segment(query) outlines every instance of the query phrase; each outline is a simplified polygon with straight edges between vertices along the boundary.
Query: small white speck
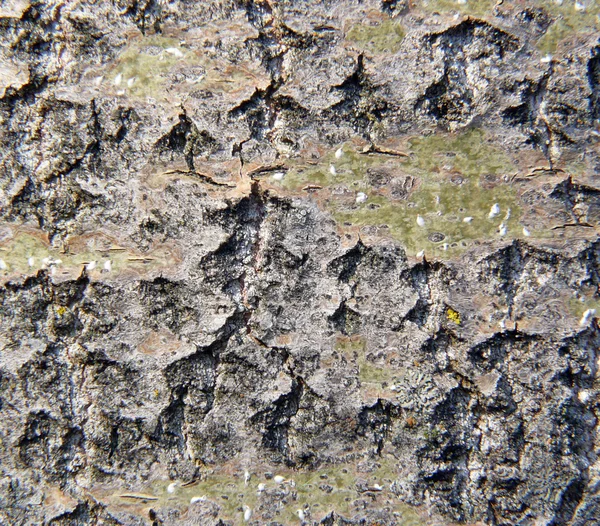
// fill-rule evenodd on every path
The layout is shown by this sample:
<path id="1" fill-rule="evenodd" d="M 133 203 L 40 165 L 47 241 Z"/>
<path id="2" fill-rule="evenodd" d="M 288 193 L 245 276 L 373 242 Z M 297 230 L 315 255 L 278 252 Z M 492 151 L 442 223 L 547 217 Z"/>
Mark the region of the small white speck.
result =
<path id="1" fill-rule="evenodd" d="M 29 257 L 27 261 L 29 267 L 33 267 L 35 264 L 35 258 L 33 257 Z"/>
<path id="2" fill-rule="evenodd" d="M 574 7 L 575 11 L 582 12 L 586 10 L 586 6 L 582 3 L 578 2 L 575 2 Z"/>
<path id="3" fill-rule="evenodd" d="M 383 489 L 383 487 L 382 486 L 378 484 L 374 484 L 373 487 L 374 490 L 378 491 L 382 491 Z"/>
<path id="4" fill-rule="evenodd" d="M 3 259 L 0 259 L 0 270 L 5 270 L 7 269 L 7 265 Z"/>
<path id="5" fill-rule="evenodd" d="M 329 170 L 331 175 L 336 175 L 337 173 L 336 169 L 334 165 L 330 165 L 330 166 Z"/>
<path id="6" fill-rule="evenodd" d="M 118 74 L 117 74 L 114 80 L 114 85 L 117 87 L 121 85 L 122 79 L 122 74 L 120 73 Z"/>
<path id="7" fill-rule="evenodd" d="M 95 261 L 90 261 L 92 262 L 88 262 L 85 267 L 87 271 L 92 271 L 96 268 L 97 264 L 97 262 Z"/>
<path id="8" fill-rule="evenodd" d="M 170 484 L 169 484 L 167 488 L 167 492 L 170 493 L 174 493 L 176 489 L 178 483 L 174 482 Z"/>
<path id="9" fill-rule="evenodd" d="M 495 203 L 491 208 L 490 212 L 488 216 L 491 219 L 499 215 L 500 211 L 500 207 L 498 203 Z"/>
<path id="10" fill-rule="evenodd" d="M 127 80 L 127 85 L 128 87 L 132 87 L 136 81 L 136 77 L 132 77 Z"/>
<path id="11" fill-rule="evenodd" d="M 99 76 L 95 78 L 94 81 L 95 86 L 99 87 L 100 86 L 102 82 L 104 77 L 103 76 Z"/>
<path id="12" fill-rule="evenodd" d="M 467 4 L 467 0 L 457 0 L 457 4 L 462 5 L 463 5 Z"/>
<path id="13" fill-rule="evenodd" d="M 285 479 L 284 477 L 280 475 L 276 475 L 273 479 L 276 483 L 281 484 L 283 483 Z"/>
<path id="14" fill-rule="evenodd" d="M 512 209 L 508 208 L 504 218 L 505 221 L 509 219 L 511 216 L 511 210 Z"/>
<path id="15" fill-rule="evenodd" d="M 553 57 L 551 54 L 548 54 L 541 58 L 541 62 L 544 63 L 549 63 L 552 61 Z"/>
<path id="16" fill-rule="evenodd" d="M 448 243 L 444 243 L 442 246 L 442 249 L 445 251 L 447 251 L 449 247 L 449 244 Z"/>
<path id="17" fill-rule="evenodd" d="M 359 192 L 358 194 L 357 192 L 356 198 L 355 200 L 357 204 L 363 203 L 367 201 L 368 197 L 365 193 L 361 192 Z"/>
<path id="18" fill-rule="evenodd" d="M 419 227 L 423 227 L 425 226 L 425 222 L 424 218 L 420 215 L 418 215 L 416 220 L 417 224 Z"/>
<path id="19" fill-rule="evenodd" d="M 174 56 L 180 58 L 184 56 L 182 52 L 177 48 L 170 47 L 165 49 L 166 52 L 173 55 Z"/>
<path id="20" fill-rule="evenodd" d="M 335 157 L 336 159 L 340 159 L 343 155 L 343 151 L 342 148 L 339 148 L 335 153 Z"/>
<path id="21" fill-rule="evenodd" d="M 529 230 L 525 227 L 523 227 L 523 234 L 524 236 L 529 237 L 531 234 Z"/>
<path id="22" fill-rule="evenodd" d="M 500 328 L 503 332 L 506 328 L 506 325 L 505 320 L 501 320 L 498 325 L 499 325 Z"/>
<path id="23" fill-rule="evenodd" d="M 501 223 L 501 224 L 499 227 L 498 231 L 501 237 L 502 236 L 506 236 L 508 232 L 508 231 L 507 227 L 505 223 Z"/>
<path id="24" fill-rule="evenodd" d="M 111 272 L 112 268 L 112 264 L 111 260 L 107 260 L 106 262 L 105 260 L 103 267 L 106 272 Z"/>
<path id="25" fill-rule="evenodd" d="M 283 180 L 285 174 L 283 173 L 285 172 L 275 172 L 272 176 L 273 179 L 277 181 L 279 181 Z"/>
<path id="26" fill-rule="evenodd" d="M 249 521 L 252 516 L 252 510 L 249 506 L 245 505 L 243 506 L 244 512 L 244 521 L 247 522 Z"/>
<path id="27" fill-rule="evenodd" d="M 594 309 L 587 309 L 583 314 L 583 315 L 579 323 L 579 325 L 583 327 L 583 326 L 587 325 L 587 324 L 592 317 L 596 314 L 596 310 Z"/>
<path id="28" fill-rule="evenodd" d="M 126 92 L 125 90 L 120 90 L 116 92 L 117 96 L 124 96 Z"/>
<path id="29" fill-rule="evenodd" d="M 463 220 L 464 223 L 471 223 L 473 219 L 473 217 L 469 216 L 467 218 L 466 216 Z"/>
<path id="30" fill-rule="evenodd" d="M 439 205 L 440 203 L 440 196 L 438 195 L 435 196 L 435 201 L 436 205 Z"/>
<path id="31" fill-rule="evenodd" d="M 251 477 L 250 473 L 247 471 L 245 471 L 244 476 L 244 481 L 245 485 L 248 485 L 249 482 Z"/>
<path id="32" fill-rule="evenodd" d="M 260 494 L 262 492 L 266 489 L 266 485 L 264 483 L 260 483 L 257 488 L 257 490 Z"/>
<path id="33" fill-rule="evenodd" d="M 204 494 L 203 496 L 199 496 L 193 497 L 190 499 L 190 504 L 193 504 L 198 502 L 202 502 L 206 501 L 206 497 Z"/>
<path id="34" fill-rule="evenodd" d="M 583 389 L 579 391 L 577 396 L 581 403 L 586 403 L 590 400 L 591 396 L 590 392 L 585 389 Z"/>
<path id="35" fill-rule="evenodd" d="M 296 513 L 301 521 L 304 521 L 305 519 L 305 514 L 303 510 L 302 509 L 298 509 L 296 512 Z"/>
<path id="36" fill-rule="evenodd" d="M 424 257 L 425 253 L 425 252 L 426 251 L 422 250 L 420 251 L 416 254 L 417 259 L 418 258 L 420 258 Z"/>

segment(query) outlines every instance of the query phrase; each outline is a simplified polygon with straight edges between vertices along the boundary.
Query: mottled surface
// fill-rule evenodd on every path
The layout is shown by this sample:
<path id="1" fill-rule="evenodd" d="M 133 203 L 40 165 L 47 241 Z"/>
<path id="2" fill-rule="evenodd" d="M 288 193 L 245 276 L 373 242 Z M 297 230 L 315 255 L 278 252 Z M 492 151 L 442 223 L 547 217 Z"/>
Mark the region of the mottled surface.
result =
<path id="1" fill-rule="evenodd" d="M 590 526 L 599 524 L 598 395 L 600 229 L 600 7 L 592 1 L 310 0 L 305 1 L 7 0 L 0 9 L 0 524 L 99 525 L 297 524 Z"/>

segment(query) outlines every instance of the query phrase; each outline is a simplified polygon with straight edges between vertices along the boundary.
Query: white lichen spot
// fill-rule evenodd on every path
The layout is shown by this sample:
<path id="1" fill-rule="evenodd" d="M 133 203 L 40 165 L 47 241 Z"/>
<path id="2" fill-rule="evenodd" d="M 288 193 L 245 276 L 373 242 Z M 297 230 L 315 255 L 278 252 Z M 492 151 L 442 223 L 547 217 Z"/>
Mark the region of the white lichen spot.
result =
<path id="1" fill-rule="evenodd" d="M 199 502 L 203 502 L 207 500 L 206 496 L 204 494 L 203 496 L 199 496 L 193 497 L 190 499 L 190 504 L 193 504 Z"/>
<path id="2" fill-rule="evenodd" d="M 424 218 L 420 215 L 418 215 L 416 219 L 417 224 L 419 227 L 423 227 L 425 226 L 425 222 Z"/>
<path id="3" fill-rule="evenodd" d="M 471 223 L 473 219 L 473 217 L 469 216 L 468 216 L 463 219 L 464 224 L 465 223 Z"/>
<path id="4" fill-rule="evenodd" d="M 575 11 L 580 12 L 582 12 L 586 10 L 586 5 L 581 2 L 576 1 L 574 5 L 574 7 Z"/>
<path id="5" fill-rule="evenodd" d="M 248 485 L 249 481 L 250 481 L 251 477 L 250 473 L 246 470 L 244 473 L 244 484 L 247 485 Z"/>
<path id="6" fill-rule="evenodd" d="M 120 73 L 116 75 L 114 79 L 114 85 L 117 87 L 121 85 L 122 81 L 122 74 Z"/>
<path id="7" fill-rule="evenodd" d="M 283 173 L 285 172 L 275 172 L 272 176 L 273 179 L 277 181 L 279 181 L 283 180 L 285 174 Z"/>
<path id="8" fill-rule="evenodd" d="M 491 208 L 490 212 L 487 216 L 491 219 L 499 215 L 500 211 L 500 205 L 497 203 L 495 203 Z"/>
<path id="9" fill-rule="evenodd" d="M 419 251 L 416 255 L 417 258 L 423 258 L 425 254 L 425 252 L 426 251 L 423 250 Z"/>
<path id="10" fill-rule="evenodd" d="M 581 403 L 585 404 L 590 400 L 592 396 L 589 390 L 583 389 L 578 392 L 578 398 Z"/>
<path id="11" fill-rule="evenodd" d="M 541 58 L 541 62 L 544 63 L 549 63 L 552 61 L 553 57 L 551 54 L 548 54 Z"/>
<path id="12" fill-rule="evenodd" d="M 335 176 L 337 173 L 336 169 L 334 165 L 330 165 L 329 170 L 330 174 Z"/>
<path id="13" fill-rule="evenodd" d="M 266 489 L 266 485 L 264 483 L 260 483 L 259 485 L 258 483 L 257 491 L 258 493 L 262 493 Z"/>
<path id="14" fill-rule="evenodd" d="M 523 227 L 522 232 L 523 230 L 523 235 L 527 237 L 529 237 L 531 234 L 529 230 L 525 227 Z"/>
<path id="15" fill-rule="evenodd" d="M 252 516 L 252 510 L 249 506 L 245 505 L 243 506 L 244 512 L 244 521 L 247 522 L 249 521 Z"/>
<path id="16" fill-rule="evenodd" d="M 358 192 L 355 200 L 357 204 L 363 203 L 367 201 L 368 197 L 365 193 L 361 192 Z"/>
<path id="17" fill-rule="evenodd" d="M 104 271 L 109 272 L 111 272 L 112 268 L 112 264 L 111 260 L 107 260 L 106 262 L 105 260 L 103 267 Z"/>
<path id="18" fill-rule="evenodd" d="M 173 493 L 175 492 L 177 485 L 177 483 L 175 482 L 171 483 L 167 486 L 167 492 L 172 494 Z"/>
<path id="19" fill-rule="evenodd" d="M 166 52 L 178 58 L 180 58 L 184 56 L 184 54 L 177 48 L 171 47 L 165 49 Z"/>
<path id="20" fill-rule="evenodd" d="M 504 222 L 502 223 L 501 223 L 498 229 L 500 236 L 506 236 L 508 232 L 508 230 L 507 226 Z"/>
<path id="21" fill-rule="evenodd" d="M 97 262 L 96 261 L 92 261 L 87 263 L 86 263 L 85 267 L 88 272 L 92 271 L 96 268 L 97 264 Z"/>
<path id="22" fill-rule="evenodd" d="M 0 259 L 0 270 L 7 270 L 7 265 L 3 259 Z"/>
<path id="23" fill-rule="evenodd" d="M 33 267 L 35 264 L 35 258 L 33 257 L 29 257 L 27 261 L 29 267 Z"/>
<path id="24" fill-rule="evenodd" d="M 131 88 L 137 80 L 136 77 L 132 77 L 127 80 L 127 86 Z"/>
<path id="25" fill-rule="evenodd" d="M 296 512 L 297 516 L 299 517 L 300 521 L 304 522 L 305 520 L 305 514 L 303 510 L 302 509 L 298 509 Z"/>
<path id="26" fill-rule="evenodd" d="M 511 210 L 512 209 L 508 208 L 504 218 L 504 219 L 506 222 L 509 218 L 510 220 L 511 214 Z"/>
<path id="27" fill-rule="evenodd" d="M 467 0 L 457 0 L 457 4 L 461 5 L 465 5 L 467 4 Z"/>
<path id="28" fill-rule="evenodd" d="M 596 309 L 587 309 L 583 314 L 583 315 L 579 323 L 580 326 L 586 326 L 590 320 L 590 319 L 594 317 L 596 313 Z"/>
<path id="29" fill-rule="evenodd" d="M 273 479 L 277 484 L 282 484 L 285 480 L 285 478 L 284 477 L 280 475 L 276 475 Z"/>
<path id="30" fill-rule="evenodd" d="M 449 247 L 449 244 L 447 243 L 443 243 L 442 248 L 442 250 L 447 251 Z"/>
<path id="31" fill-rule="evenodd" d="M 99 76 L 94 79 L 94 84 L 97 88 L 98 87 L 101 85 L 104 78 L 103 76 Z"/>
<path id="32" fill-rule="evenodd" d="M 343 151 L 342 148 L 339 148 L 335 153 L 335 157 L 336 159 L 340 159 L 343 155 Z"/>
<path id="33" fill-rule="evenodd" d="M 506 330 L 506 325 L 505 320 L 500 320 L 498 324 L 500 328 L 502 331 Z"/>
<path id="34" fill-rule="evenodd" d="M 120 90 L 116 92 L 117 96 L 124 96 L 126 94 L 126 90 Z"/>

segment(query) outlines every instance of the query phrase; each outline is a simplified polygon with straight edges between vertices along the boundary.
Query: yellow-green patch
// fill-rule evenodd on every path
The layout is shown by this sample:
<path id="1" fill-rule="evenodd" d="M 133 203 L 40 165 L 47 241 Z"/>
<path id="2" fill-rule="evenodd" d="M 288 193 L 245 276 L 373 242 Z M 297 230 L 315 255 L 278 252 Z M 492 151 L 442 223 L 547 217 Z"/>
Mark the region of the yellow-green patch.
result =
<path id="1" fill-rule="evenodd" d="M 571 1 L 564 1 L 559 4 L 553 0 L 543 0 L 536 3 L 545 9 L 554 20 L 554 21 L 543 36 L 537 41 L 537 46 L 540 51 L 545 54 L 554 53 L 560 42 L 575 34 L 591 31 L 596 31 L 600 30 L 600 3 L 594 1 L 580 0 L 575 2 Z"/>
<path id="2" fill-rule="evenodd" d="M 519 223 L 521 212 L 515 189 L 506 181 L 517 169 L 508 157 L 492 145 L 481 130 L 474 129 L 458 134 L 441 134 L 415 138 L 409 141 L 409 158 L 384 155 L 365 155 L 357 152 L 348 144 L 343 146 L 343 155 L 338 159 L 331 150 L 316 165 L 300 164 L 292 167 L 282 182 L 282 186 L 291 190 L 298 190 L 308 184 L 316 184 L 331 191 L 327 206 L 339 223 L 349 227 L 385 227 L 382 231 L 402 242 L 408 252 L 413 255 L 425 249 L 426 254 L 441 256 L 459 253 L 478 240 L 522 237 L 522 227 Z M 406 185 L 406 196 L 397 199 L 388 191 L 395 184 Z M 379 171 L 385 171 L 386 183 L 373 186 L 373 173 Z M 490 219 L 491 208 L 497 204 L 501 210 Z M 360 193 L 366 194 L 366 200 L 362 202 Z"/>
<path id="3" fill-rule="evenodd" d="M 242 524 L 243 506 L 249 506 L 254 512 L 255 517 L 260 516 L 260 506 L 268 493 L 276 490 L 286 494 L 280 501 L 278 520 L 286 524 L 293 524 L 299 521 L 296 510 L 310 508 L 313 517 L 326 515 L 332 511 L 348 517 L 358 513 L 353 502 L 360 498 L 372 499 L 358 492 L 357 483 L 360 479 L 369 487 L 381 486 L 383 491 L 370 493 L 374 498 L 391 501 L 390 507 L 403 518 L 402 524 L 418 526 L 424 523 L 414 508 L 400 503 L 390 490 L 390 486 L 396 478 L 398 470 L 397 462 L 392 456 L 383 456 L 374 460 L 372 472 L 360 472 L 355 465 L 349 464 L 329 465 L 313 471 L 297 471 L 273 466 L 247 467 L 252 474 L 249 483 L 244 483 L 244 475 L 242 469 L 232 474 L 217 470 L 203 475 L 202 480 L 191 486 L 183 487 L 177 483 L 173 492 L 168 492 L 169 481 L 154 482 L 149 488 L 143 489 L 139 494 L 147 494 L 159 498 L 152 505 L 156 507 L 169 506 L 184 508 L 190 504 L 190 500 L 195 497 L 202 497 L 221 506 L 220 517 L 232 520 L 237 524 Z M 281 484 L 265 477 L 266 471 L 282 476 L 286 480 Z M 266 488 L 262 493 L 258 491 L 259 484 L 263 484 Z M 124 505 L 128 500 L 120 499 Z"/>
<path id="4" fill-rule="evenodd" d="M 29 233 L 17 232 L 14 237 L 0 246 L 0 257 L 6 264 L 6 272 L 27 274 L 34 273 L 43 268 L 50 270 L 54 267 L 54 272 L 59 276 L 63 271 L 71 276 L 79 274 L 84 266 L 91 263 L 95 265 L 94 273 L 104 270 L 105 263 L 110 262 L 110 273 L 106 276 L 112 276 L 127 271 L 141 272 L 155 268 L 172 265 L 174 261 L 168 250 L 160 248 L 147 255 L 141 255 L 121 247 L 102 249 L 94 247 L 93 238 L 89 238 L 89 246 L 77 252 L 68 252 L 64 253 L 52 248 L 38 236 Z"/>
<path id="5" fill-rule="evenodd" d="M 360 23 L 352 26 L 346 34 L 346 39 L 362 49 L 374 53 L 396 53 L 399 49 L 405 33 L 401 25 L 393 20 L 386 20 L 379 23 Z"/>

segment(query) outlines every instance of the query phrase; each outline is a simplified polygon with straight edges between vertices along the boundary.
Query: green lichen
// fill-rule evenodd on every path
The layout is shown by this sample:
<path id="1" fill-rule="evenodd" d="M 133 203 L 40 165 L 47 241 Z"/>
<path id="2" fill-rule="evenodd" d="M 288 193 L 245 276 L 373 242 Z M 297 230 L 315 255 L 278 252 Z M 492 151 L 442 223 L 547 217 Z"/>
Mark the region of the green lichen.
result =
<path id="1" fill-rule="evenodd" d="M 360 23 L 352 26 L 346 34 L 346 39 L 351 42 L 356 46 L 372 53 L 396 53 L 399 49 L 405 34 L 404 30 L 400 24 L 391 20 L 386 20 L 377 24 Z"/>
<path id="2" fill-rule="evenodd" d="M 93 272 L 102 272 L 105 261 L 110 261 L 112 271 L 106 276 L 113 276 L 126 271 L 140 272 L 173 264 L 173 260 L 168 250 L 161 248 L 153 251 L 151 255 L 143 256 L 132 251 L 121 247 L 103 249 L 94 247 L 94 238 L 89 238 L 85 249 L 77 251 L 66 251 L 62 252 L 50 246 L 40 235 L 24 232 L 17 232 L 14 237 L 4 242 L 0 247 L 0 257 L 8 268 L 0 273 L 13 274 L 32 274 L 44 267 L 50 271 L 55 268 L 54 272 L 58 277 L 64 273 L 70 276 L 79 275 L 86 264 L 92 262 L 96 262 L 96 267 Z M 54 264 L 44 263 L 45 258 L 50 259 Z M 33 264 L 29 264 L 30 259 Z"/>
<path id="3" fill-rule="evenodd" d="M 127 89 L 130 95 L 140 97 L 154 96 L 163 89 L 163 86 L 167 80 L 166 76 L 170 69 L 179 61 L 190 61 L 191 53 L 183 49 L 180 49 L 176 40 L 157 36 L 151 36 L 131 44 L 118 58 L 114 67 L 109 74 L 107 81 L 113 83 L 118 74 L 122 76 L 121 84 L 118 88 Z M 170 48 L 177 49 L 184 55 L 179 57 L 165 50 Z M 128 79 L 134 79 L 132 87 L 127 85 Z"/>
<path id="4" fill-rule="evenodd" d="M 177 39 L 155 36 L 149 36 L 132 42 L 119 56 L 105 76 L 104 83 L 112 86 L 118 91 L 123 90 L 128 96 L 141 98 L 162 96 L 179 91 L 187 92 L 198 89 L 206 89 L 218 92 L 232 92 L 247 88 L 253 89 L 259 83 L 255 74 L 243 63 L 232 64 L 226 61 L 220 61 L 210 58 L 190 49 L 180 46 Z M 115 87 L 115 79 L 120 75 L 121 83 Z"/>
<path id="5" fill-rule="evenodd" d="M 510 159 L 490 143 L 490 139 L 480 130 L 474 129 L 459 134 L 441 134 L 414 138 L 409 141 L 408 158 L 385 155 L 365 155 L 358 152 L 349 144 L 344 145 L 342 158 L 336 158 L 333 151 L 325 154 L 317 165 L 300 164 L 291 168 L 281 185 L 290 190 L 298 190 L 309 184 L 315 184 L 332 191 L 325 203 L 338 223 L 347 227 L 385 227 L 384 233 L 401 241 L 410 255 L 424 250 L 429 255 L 441 256 L 458 254 L 478 240 L 523 237 L 522 228 L 519 222 L 521 212 L 515 189 L 504 179 L 517 170 Z M 371 178 L 373 170 L 384 170 L 390 177 L 413 178 L 405 199 L 394 199 L 388 190 L 390 183 L 374 187 Z M 356 204 L 355 197 L 360 191 L 368 196 L 366 202 Z M 489 219 L 491 209 L 494 204 L 500 205 L 500 214 Z M 419 215 L 423 219 L 424 227 L 416 223 Z M 507 228 L 505 233 L 500 230 L 502 224 Z"/>
<path id="6" fill-rule="evenodd" d="M 575 318 L 580 319 L 586 311 L 590 309 L 594 309 L 599 317 L 600 315 L 600 299 L 592 294 L 587 296 L 582 296 L 578 298 L 571 298 L 568 303 L 568 307 L 570 312 Z"/>
<path id="7" fill-rule="evenodd" d="M 183 487 L 178 483 L 173 494 L 167 491 L 170 481 L 157 481 L 139 493 L 143 495 L 149 495 L 157 498 L 152 505 L 158 508 L 167 506 L 182 509 L 187 507 L 193 497 L 202 497 L 221 506 L 220 518 L 231 520 L 236 524 L 243 524 L 243 506 L 247 505 L 254 510 L 254 517 L 260 516 L 260 507 L 267 494 L 276 490 L 285 494 L 279 501 L 277 520 L 286 524 L 294 524 L 298 522 L 297 510 L 309 508 L 313 518 L 324 516 L 333 511 L 349 518 L 362 510 L 356 508 L 355 501 L 366 496 L 358 491 L 357 483 L 360 479 L 370 488 L 377 484 L 384 489 L 380 492 L 373 492 L 369 498 L 390 500 L 389 506 L 403 519 L 402 525 L 420 526 L 424 523 L 416 509 L 400 503 L 390 490 L 390 485 L 396 480 L 398 471 L 397 461 L 391 456 L 384 455 L 373 461 L 370 472 L 357 471 L 357 466 L 349 463 L 322 466 L 319 470 L 298 471 L 272 466 L 246 466 L 252 474 L 249 483 L 245 483 L 243 469 L 222 471 L 217 469 L 203 474 L 200 480 L 191 486 Z M 122 492 L 115 492 L 112 503 L 126 508 L 131 501 L 115 496 Z M 285 482 L 281 484 L 265 477 L 266 471 L 285 477 Z M 264 483 L 265 491 L 259 494 L 258 485 Z"/>
<path id="8" fill-rule="evenodd" d="M 577 33 L 591 32 L 600 30 L 600 4 L 594 1 L 590 1 L 582 0 L 578 2 L 566 1 L 559 4 L 553 0 L 544 0 L 537 3 L 546 10 L 554 20 L 554 21 L 543 36 L 537 41 L 537 46 L 540 51 L 545 54 L 549 54 L 554 53 L 561 42 Z M 586 5 L 584 9 L 579 10 L 575 8 L 575 4 L 583 6 Z"/>
<path id="9" fill-rule="evenodd" d="M 351 337 L 337 337 L 334 349 L 345 356 L 350 361 L 356 363 L 359 372 L 358 376 L 362 387 L 370 387 L 382 388 L 383 386 L 392 382 L 397 371 L 388 364 L 370 360 L 367 356 L 367 341 L 361 336 L 355 336 Z"/>

